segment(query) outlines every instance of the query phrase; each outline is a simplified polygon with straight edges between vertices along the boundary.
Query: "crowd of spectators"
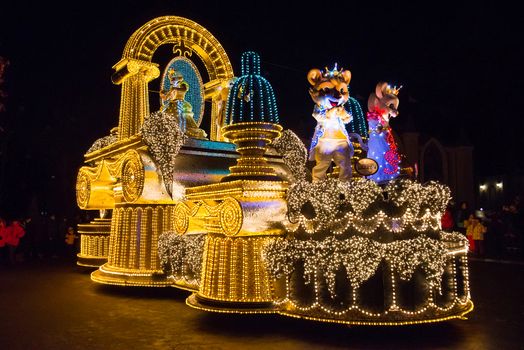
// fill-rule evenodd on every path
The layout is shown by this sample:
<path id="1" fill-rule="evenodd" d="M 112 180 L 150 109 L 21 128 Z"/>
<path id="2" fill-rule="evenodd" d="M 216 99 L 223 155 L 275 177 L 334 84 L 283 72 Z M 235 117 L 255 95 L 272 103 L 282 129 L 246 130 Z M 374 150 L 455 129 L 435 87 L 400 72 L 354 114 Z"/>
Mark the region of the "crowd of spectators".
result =
<path id="1" fill-rule="evenodd" d="M 5 219 L 0 216 L 0 266 L 11 266 L 28 261 L 41 261 L 53 259 L 67 259 L 75 262 L 77 252 L 79 251 L 80 240 L 77 231 L 77 225 L 85 222 L 89 222 L 90 218 L 78 216 L 72 219 L 65 217 L 58 217 L 55 214 L 42 212 L 38 215 L 22 218 Z"/>
<path id="2" fill-rule="evenodd" d="M 452 203 L 448 208 L 442 218 L 442 228 L 446 231 L 457 231 L 462 233 L 468 238 L 471 254 L 475 256 L 499 259 L 524 259 L 524 241 L 523 237 L 524 229 L 524 214 L 521 201 L 520 196 L 515 196 L 512 200 L 496 209 L 485 210 L 481 208 L 476 210 L 471 210 L 466 202 L 462 202 L 456 209 Z"/>

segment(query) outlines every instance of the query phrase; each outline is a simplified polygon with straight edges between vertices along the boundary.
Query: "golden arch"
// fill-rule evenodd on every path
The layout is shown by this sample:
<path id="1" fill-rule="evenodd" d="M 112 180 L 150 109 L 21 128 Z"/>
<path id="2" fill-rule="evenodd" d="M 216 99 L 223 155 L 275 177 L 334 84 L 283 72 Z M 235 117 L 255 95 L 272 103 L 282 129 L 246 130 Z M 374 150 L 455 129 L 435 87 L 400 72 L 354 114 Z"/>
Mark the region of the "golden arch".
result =
<path id="1" fill-rule="evenodd" d="M 159 46 L 166 44 L 173 44 L 173 53 L 190 57 L 195 53 L 202 60 L 209 76 L 210 81 L 204 84 L 204 99 L 212 102 L 210 140 L 218 140 L 220 128 L 223 123 L 223 106 L 227 97 L 223 92 L 228 82 L 234 76 L 231 64 L 225 50 L 211 33 L 197 23 L 182 17 L 172 16 L 165 16 L 151 20 L 134 32 L 127 42 L 121 60 L 113 66 L 115 72 L 112 77 L 113 84 L 122 84 L 122 88 L 119 121 L 119 140 L 124 140 L 138 133 L 145 117 L 150 113 L 149 108 L 148 83 L 159 76 L 160 72 L 157 64 L 151 62 L 152 57 Z"/>

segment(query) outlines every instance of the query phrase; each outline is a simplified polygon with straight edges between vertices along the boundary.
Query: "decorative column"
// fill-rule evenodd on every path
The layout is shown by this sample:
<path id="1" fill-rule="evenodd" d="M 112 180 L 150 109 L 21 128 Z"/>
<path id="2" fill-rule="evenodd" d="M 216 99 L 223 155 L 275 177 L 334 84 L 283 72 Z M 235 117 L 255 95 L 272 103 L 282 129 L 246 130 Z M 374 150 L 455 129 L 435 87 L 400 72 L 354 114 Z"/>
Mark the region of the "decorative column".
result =
<path id="1" fill-rule="evenodd" d="M 134 286 L 150 286 L 154 287 L 167 286 L 172 284 L 166 277 L 161 268 L 157 252 L 158 238 L 161 232 L 174 230 L 173 214 L 174 206 L 157 204 L 143 205 L 117 204 L 113 212 L 109 245 L 108 262 L 91 274 L 91 279 L 96 282 L 107 284 Z"/>
<path id="2" fill-rule="evenodd" d="M 97 218 L 90 222 L 90 223 L 78 225 L 78 232 L 80 235 L 80 251 L 77 255 L 77 264 L 81 266 L 90 267 L 98 267 L 107 262 L 109 251 L 109 244 L 111 223 L 111 219 L 105 218 Z"/>
<path id="3" fill-rule="evenodd" d="M 178 214 L 177 220 L 181 223 L 177 228 L 180 234 L 188 233 L 196 228 L 203 228 L 207 234 L 204 248 L 201 280 L 198 292 L 188 298 L 187 303 L 193 307 L 210 311 L 225 312 L 254 313 L 274 312 L 274 281 L 269 277 L 262 255 L 264 245 L 286 233 L 281 224 L 285 219 L 287 208 L 285 196 L 288 184 L 279 178 L 264 156 L 270 143 L 279 136 L 282 128 L 278 123 L 278 113 L 272 87 L 260 74 L 260 58 L 255 52 L 247 52 L 242 55 L 242 76 L 235 81 L 230 91 L 226 111 L 226 126 L 222 129 L 224 137 L 234 143 L 240 156 L 235 166 L 230 167 L 231 173 L 223 178 L 221 183 L 189 188 L 186 192 L 187 201 L 179 204 L 175 210 Z"/>
<path id="4" fill-rule="evenodd" d="M 119 140 L 124 140 L 138 133 L 145 117 L 149 115 L 149 106 L 148 83 L 159 76 L 160 72 L 156 64 L 150 62 L 127 58 L 117 63 L 114 67 L 115 72 L 112 76 L 112 80 L 114 84 L 122 84 L 122 88 L 119 123 Z"/>

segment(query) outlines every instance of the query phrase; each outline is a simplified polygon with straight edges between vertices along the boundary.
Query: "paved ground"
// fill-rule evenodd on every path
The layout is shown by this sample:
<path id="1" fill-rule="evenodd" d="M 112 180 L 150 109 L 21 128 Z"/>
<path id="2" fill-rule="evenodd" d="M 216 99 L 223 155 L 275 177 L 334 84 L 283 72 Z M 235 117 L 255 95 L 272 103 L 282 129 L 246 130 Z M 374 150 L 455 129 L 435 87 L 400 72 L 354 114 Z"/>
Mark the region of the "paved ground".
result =
<path id="1" fill-rule="evenodd" d="M 89 272 L 68 263 L 55 260 L 44 264 L 25 263 L 10 269 L 0 268 L 0 349 L 229 349 L 479 349 L 524 349 L 524 264 L 475 261 L 471 263 L 471 280 L 475 309 L 468 320 L 426 325 L 388 328 L 354 327 L 313 322 L 276 315 L 243 315 L 207 313 L 187 307 L 184 302 L 189 293 L 173 288 L 151 289 L 132 289 L 99 285 L 90 281 Z"/>

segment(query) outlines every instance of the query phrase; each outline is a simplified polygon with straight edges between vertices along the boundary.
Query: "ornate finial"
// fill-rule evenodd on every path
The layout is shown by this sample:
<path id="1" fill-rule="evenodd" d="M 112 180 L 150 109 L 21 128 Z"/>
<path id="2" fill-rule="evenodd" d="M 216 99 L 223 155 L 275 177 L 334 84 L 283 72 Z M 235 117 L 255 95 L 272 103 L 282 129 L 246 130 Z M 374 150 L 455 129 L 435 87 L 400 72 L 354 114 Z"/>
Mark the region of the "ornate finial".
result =
<path id="1" fill-rule="evenodd" d="M 172 50 L 174 55 L 179 56 L 183 56 L 188 58 L 192 56 L 192 52 L 193 52 L 189 44 L 182 40 L 180 40 L 176 42 L 175 43 Z"/>
<path id="2" fill-rule="evenodd" d="M 255 52 L 251 51 L 247 51 L 242 54 L 241 60 L 241 64 L 242 76 L 247 75 L 260 75 L 260 56 Z"/>

